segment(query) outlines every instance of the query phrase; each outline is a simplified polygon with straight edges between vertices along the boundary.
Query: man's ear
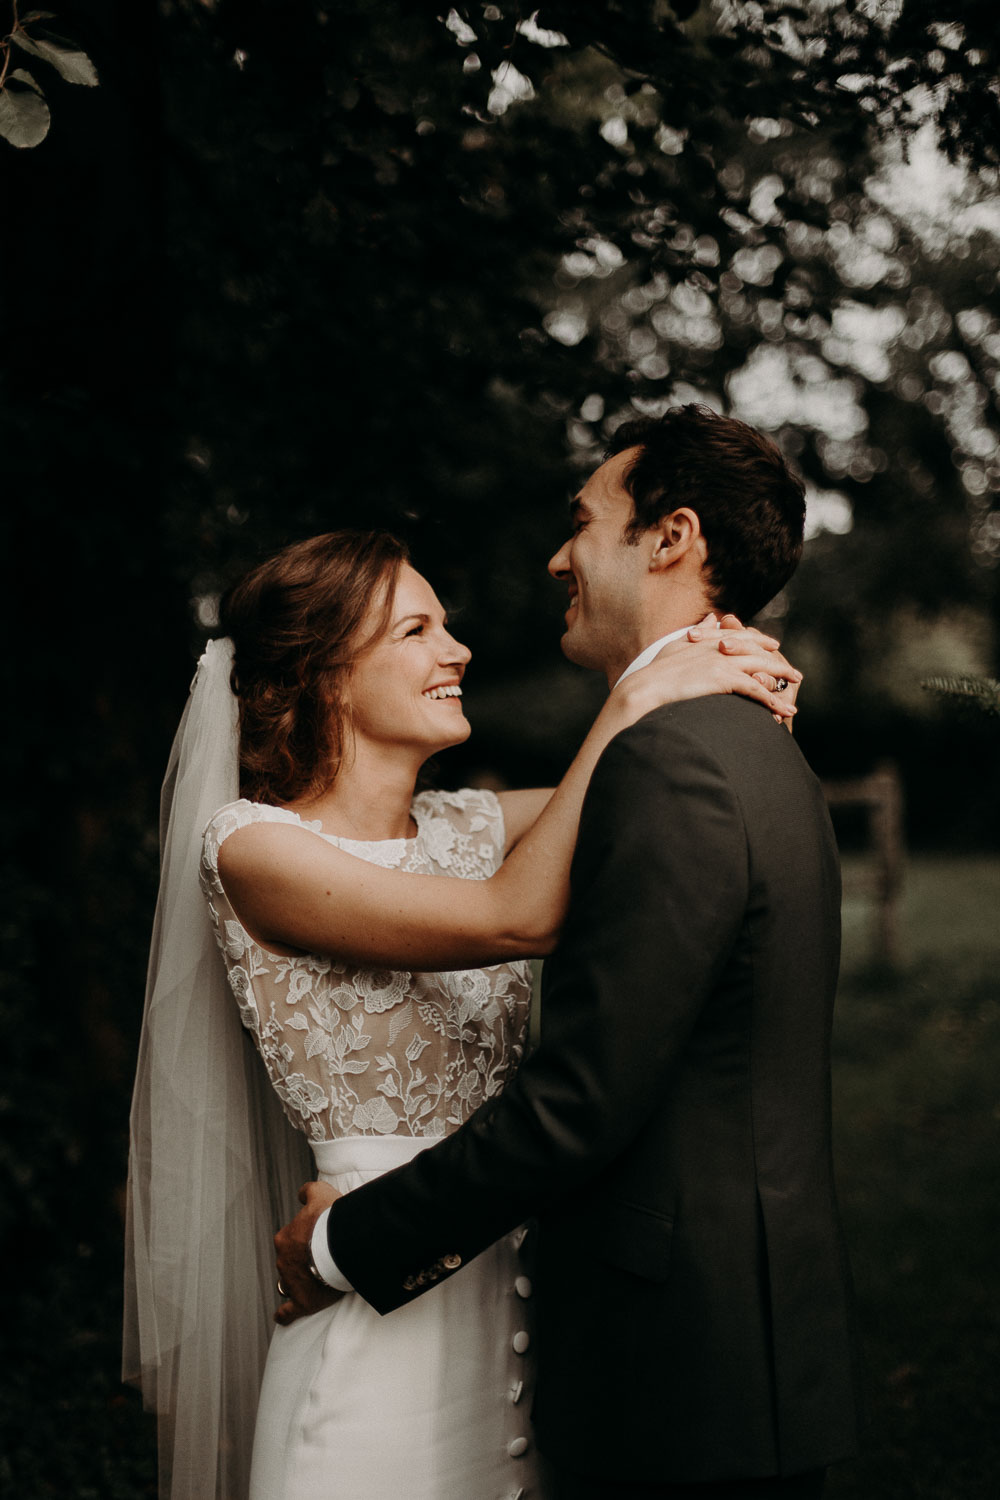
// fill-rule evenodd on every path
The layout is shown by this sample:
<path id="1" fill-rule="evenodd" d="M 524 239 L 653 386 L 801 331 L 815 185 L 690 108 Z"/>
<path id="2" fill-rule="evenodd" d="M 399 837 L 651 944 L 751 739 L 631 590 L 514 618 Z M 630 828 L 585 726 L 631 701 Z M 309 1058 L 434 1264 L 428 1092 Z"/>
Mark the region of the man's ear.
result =
<path id="1" fill-rule="evenodd" d="M 673 566 L 686 557 L 693 557 L 701 568 L 708 554 L 698 516 L 691 508 L 683 507 L 663 517 L 653 530 L 654 544 L 649 563 L 649 571 L 660 571 Z"/>

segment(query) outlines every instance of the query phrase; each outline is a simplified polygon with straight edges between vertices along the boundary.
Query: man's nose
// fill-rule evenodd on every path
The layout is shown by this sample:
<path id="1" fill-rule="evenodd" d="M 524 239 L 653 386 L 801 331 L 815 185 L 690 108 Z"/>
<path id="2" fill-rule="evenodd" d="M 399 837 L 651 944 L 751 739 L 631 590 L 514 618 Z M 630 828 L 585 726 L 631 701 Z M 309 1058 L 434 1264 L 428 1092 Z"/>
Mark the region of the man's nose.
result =
<path id="1" fill-rule="evenodd" d="M 547 564 L 547 570 L 552 577 L 558 579 L 564 577 L 570 572 L 569 561 L 569 550 L 570 544 L 567 540 L 552 557 Z"/>

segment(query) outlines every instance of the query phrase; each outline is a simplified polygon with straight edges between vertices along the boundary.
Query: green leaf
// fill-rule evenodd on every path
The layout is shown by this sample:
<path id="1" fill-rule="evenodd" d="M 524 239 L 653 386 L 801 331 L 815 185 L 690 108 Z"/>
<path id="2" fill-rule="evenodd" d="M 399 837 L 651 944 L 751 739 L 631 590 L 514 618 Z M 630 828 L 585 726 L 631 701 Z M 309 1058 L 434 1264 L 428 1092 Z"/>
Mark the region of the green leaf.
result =
<path id="1" fill-rule="evenodd" d="M 99 81 L 94 65 L 86 54 L 64 39 L 45 34 L 37 38 L 29 36 L 20 28 L 11 33 L 11 40 L 23 50 L 55 67 L 66 82 L 91 87 L 96 86 Z"/>
<path id="2" fill-rule="evenodd" d="M 9 76 L 4 88 L 0 93 L 0 135 L 17 148 L 28 148 L 36 146 L 44 140 L 50 128 L 50 112 L 39 87 L 31 75 L 21 70 L 17 70 Z"/>

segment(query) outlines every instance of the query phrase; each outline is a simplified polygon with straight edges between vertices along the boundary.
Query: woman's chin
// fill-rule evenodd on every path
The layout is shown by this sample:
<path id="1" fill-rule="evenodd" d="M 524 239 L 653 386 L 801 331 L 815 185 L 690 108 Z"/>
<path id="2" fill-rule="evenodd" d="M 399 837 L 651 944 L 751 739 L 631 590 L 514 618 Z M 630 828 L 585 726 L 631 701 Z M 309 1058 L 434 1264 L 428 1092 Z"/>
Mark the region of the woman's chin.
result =
<path id="1" fill-rule="evenodd" d="M 456 722 L 452 728 L 448 739 L 442 741 L 440 748 L 444 749 L 464 743 L 470 737 L 472 730 L 471 723 L 462 715 L 456 718 Z"/>

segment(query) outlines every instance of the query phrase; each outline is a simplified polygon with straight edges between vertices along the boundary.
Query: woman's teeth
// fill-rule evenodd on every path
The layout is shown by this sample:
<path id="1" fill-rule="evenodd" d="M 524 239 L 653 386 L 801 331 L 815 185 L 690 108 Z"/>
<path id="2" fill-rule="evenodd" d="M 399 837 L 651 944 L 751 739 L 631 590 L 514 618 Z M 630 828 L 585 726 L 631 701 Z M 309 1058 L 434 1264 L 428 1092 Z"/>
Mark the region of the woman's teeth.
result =
<path id="1" fill-rule="evenodd" d="M 431 699 L 460 698 L 462 695 L 461 687 L 457 684 L 442 686 L 430 689 L 424 692 L 423 696 Z"/>

